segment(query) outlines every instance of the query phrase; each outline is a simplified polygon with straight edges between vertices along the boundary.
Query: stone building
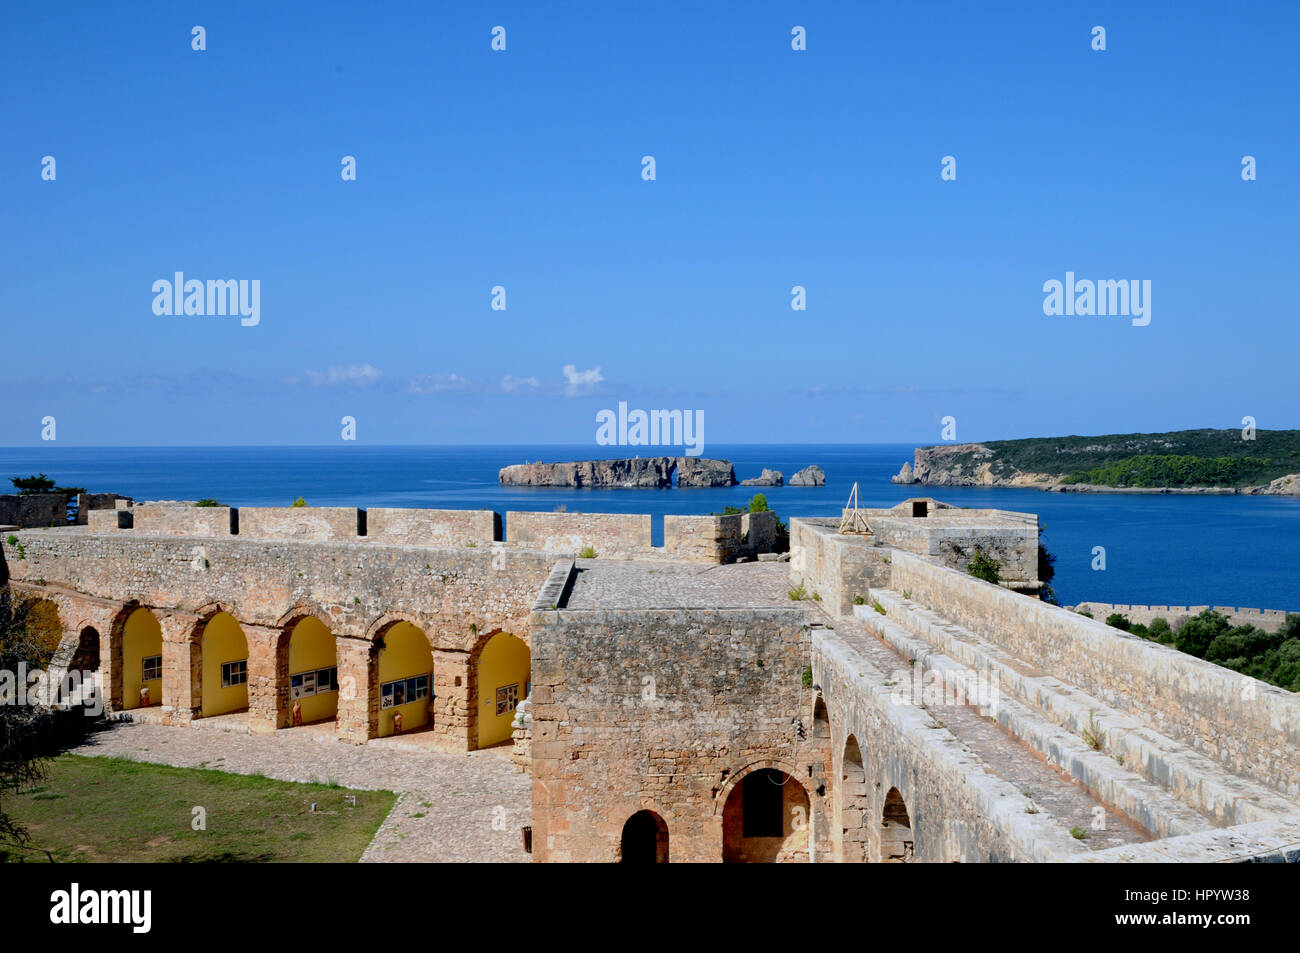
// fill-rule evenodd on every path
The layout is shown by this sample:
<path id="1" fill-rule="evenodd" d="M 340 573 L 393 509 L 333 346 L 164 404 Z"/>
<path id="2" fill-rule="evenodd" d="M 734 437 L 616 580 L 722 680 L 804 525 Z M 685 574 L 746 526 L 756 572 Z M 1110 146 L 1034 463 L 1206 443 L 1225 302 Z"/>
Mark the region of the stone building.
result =
<path id="1" fill-rule="evenodd" d="M 265 733 L 318 730 L 361 745 L 399 732 L 437 749 L 459 751 L 511 743 L 518 765 L 532 772 L 535 861 L 1113 862 L 1300 859 L 1300 697 L 1037 600 L 1037 519 L 1029 514 L 959 509 L 921 497 L 888 509 L 847 511 L 841 519 L 791 519 L 788 560 L 770 551 L 779 537 L 774 514 L 665 518 L 662 546 L 652 546 L 650 517 L 589 514 L 471 511 L 126 506 L 88 510 L 87 525 L 21 530 L 3 544 L 0 581 L 40 601 L 62 635 L 57 664 L 99 670 L 109 704 L 121 717 Z M 977 551 L 998 565 L 998 585 L 964 571 Z"/>

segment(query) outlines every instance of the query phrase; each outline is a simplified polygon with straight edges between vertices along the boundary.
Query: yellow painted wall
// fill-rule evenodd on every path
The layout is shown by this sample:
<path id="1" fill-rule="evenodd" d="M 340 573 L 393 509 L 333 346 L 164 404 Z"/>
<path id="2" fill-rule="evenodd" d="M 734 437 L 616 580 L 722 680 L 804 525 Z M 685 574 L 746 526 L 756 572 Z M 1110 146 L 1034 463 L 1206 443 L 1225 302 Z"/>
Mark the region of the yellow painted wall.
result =
<path id="1" fill-rule="evenodd" d="M 378 692 L 384 683 L 424 673 L 430 675 L 429 690 L 432 694 L 432 654 L 427 638 L 422 630 L 408 622 L 398 622 L 384 634 L 384 648 L 380 651 L 378 661 Z M 424 725 L 429 721 L 430 696 L 388 709 L 380 708 L 378 737 L 393 735 L 393 714 L 401 711 L 403 718 L 403 733 Z"/>
<path id="2" fill-rule="evenodd" d="M 293 675 L 336 667 L 337 660 L 334 636 L 326 626 L 314 617 L 307 617 L 297 624 L 291 633 L 289 652 L 289 674 Z M 323 693 L 300 698 L 303 723 L 333 719 L 337 713 L 338 691 Z M 289 704 L 291 709 L 294 702 L 291 696 Z"/>
<path id="3" fill-rule="evenodd" d="M 202 638 L 202 716 L 207 717 L 247 709 L 248 705 L 247 683 L 243 684 L 222 688 L 221 663 L 248 659 L 247 641 L 237 621 L 227 613 L 222 612 L 213 617 L 205 626 Z"/>
<path id="4" fill-rule="evenodd" d="M 507 633 L 498 633 L 487 642 L 480 655 L 478 667 L 479 716 L 478 721 L 478 747 L 485 747 L 508 740 L 512 735 L 512 724 L 515 712 L 513 708 L 501 716 L 496 715 L 496 689 L 513 684 L 518 684 L 518 701 L 523 702 L 530 675 L 530 656 L 526 643 Z"/>
<path id="5" fill-rule="evenodd" d="M 145 657 L 162 655 L 162 634 L 160 624 L 149 610 L 142 608 L 134 611 L 126 620 L 123 636 L 123 709 L 132 709 L 140 707 L 139 693 L 142 686 L 142 662 Z M 151 708 L 162 703 L 162 679 L 148 681 Z"/>

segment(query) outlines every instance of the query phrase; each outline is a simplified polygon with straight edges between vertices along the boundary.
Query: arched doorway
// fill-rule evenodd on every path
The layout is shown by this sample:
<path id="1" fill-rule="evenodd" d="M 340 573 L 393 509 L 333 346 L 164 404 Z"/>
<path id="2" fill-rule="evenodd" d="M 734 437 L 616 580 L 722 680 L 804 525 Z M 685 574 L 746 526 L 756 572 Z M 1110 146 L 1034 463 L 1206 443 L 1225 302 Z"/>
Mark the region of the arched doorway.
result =
<path id="1" fill-rule="evenodd" d="M 500 632 L 491 636 L 483 646 L 477 659 L 476 683 L 478 690 L 478 703 L 477 746 L 483 748 L 509 741 L 512 737 L 515 709 L 528 696 L 530 689 L 531 666 L 529 649 L 523 641 L 509 633 Z"/>
<path id="2" fill-rule="evenodd" d="M 401 714 L 402 733 L 429 724 L 433 666 L 431 649 L 424 632 L 409 622 L 399 621 L 387 628 L 380 636 L 381 646 L 378 650 L 376 688 L 379 694 L 379 714 L 378 737 L 394 735 L 394 715 Z"/>
<path id="3" fill-rule="evenodd" d="M 777 768 L 760 768 L 743 775 L 728 793 L 723 812 L 723 862 L 809 862 L 809 800 L 807 792 L 795 778 Z"/>
<path id="4" fill-rule="evenodd" d="M 839 807 L 840 815 L 842 861 L 850 863 L 867 862 L 867 822 L 870 815 L 866 777 L 860 749 L 855 737 L 850 735 L 846 741 L 842 760 Z"/>
<path id="5" fill-rule="evenodd" d="M 80 631 L 78 645 L 69 664 L 69 669 L 83 671 L 97 671 L 100 667 L 100 634 L 93 626 L 86 626 Z"/>
<path id="6" fill-rule="evenodd" d="M 914 841 L 911 829 L 910 819 L 905 802 L 897 788 L 891 788 L 886 797 L 882 814 L 881 849 L 881 858 L 883 862 L 911 862 L 914 855 Z"/>
<path id="7" fill-rule="evenodd" d="M 620 845 L 619 863 L 667 863 L 669 859 L 669 836 L 666 824 L 657 813 L 647 810 L 641 810 L 629 817 L 623 828 Z"/>
<path id="8" fill-rule="evenodd" d="M 202 679 L 201 684 L 201 716 L 206 717 L 248 710 L 248 645 L 241 626 L 231 615 L 223 611 L 216 614 L 204 624 L 201 636 Z"/>
<path id="9" fill-rule="evenodd" d="M 160 624 L 151 611 L 145 608 L 136 608 L 125 620 L 122 633 L 122 706 L 125 710 L 162 705 L 163 699 L 162 632 Z"/>
<path id="10" fill-rule="evenodd" d="M 296 623 L 290 631 L 286 663 L 289 682 L 288 706 L 289 710 L 288 724 L 292 726 L 296 720 L 302 724 L 333 721 L 337 717 L 338 703 L 338 678 L 336 645 L 334 635 L 324 623 L 312 616 L 306 616 Z M 297 720 L 293 714 L 295 705 L 298 710 Z"/>

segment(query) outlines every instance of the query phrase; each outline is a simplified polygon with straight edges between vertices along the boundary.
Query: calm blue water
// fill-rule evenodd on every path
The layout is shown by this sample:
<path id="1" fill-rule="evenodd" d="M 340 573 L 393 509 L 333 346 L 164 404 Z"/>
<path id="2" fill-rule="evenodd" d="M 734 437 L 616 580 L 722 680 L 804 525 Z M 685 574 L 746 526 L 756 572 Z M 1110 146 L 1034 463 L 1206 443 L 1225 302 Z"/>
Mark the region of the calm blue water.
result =
<path id="1" fill-rule="evenodd" d="M 928 493 L 956 505 L 1037 512 L 1049 550 L 1057 554 L 1056 590 L 1063 605 L 1088 600 L 1127 603 L 1236 605 L 1300 610 L 1300 577 L 1294 563 L 1300 548 L 1300 500 L 1268 497 L 1171 496 L 1060 494 L 1018 489 L 926 489 L 894 486 L 888 480 L 913 453 L 911 445 L 711 445 L 706 455 L 732 460 L 739 479 L 758 475 L 764 465 L 783 471 L 787 479 L 798 469 L 815 462 L 828 474 L 825 488 L 651 490 L 506 488 L 496 482 L 501 466 L 529 461 L 580 460 L 614 453 L 593 454 L 592 446 L 229 448 L 0 448 L 0 478 L 45 472 L 62 484 L 122 493 L 138 499 L 195 499 L 209 496 L 235 506 L 287 505 L 300 495 L 311 505 L 397 506 L 507 510 L 553 510 L 562 503 L 571 511 L 652 513 L 656 543 L 662 541 L 662 515 L 717 512 L 762 491 L 781 516 L 838 516 L 854 481 L 859 481 L 862 506 L 889 506 L 911 495 Z M 1106 547 L 1107 571 L 1091 571 L 1092 548 Z"/>

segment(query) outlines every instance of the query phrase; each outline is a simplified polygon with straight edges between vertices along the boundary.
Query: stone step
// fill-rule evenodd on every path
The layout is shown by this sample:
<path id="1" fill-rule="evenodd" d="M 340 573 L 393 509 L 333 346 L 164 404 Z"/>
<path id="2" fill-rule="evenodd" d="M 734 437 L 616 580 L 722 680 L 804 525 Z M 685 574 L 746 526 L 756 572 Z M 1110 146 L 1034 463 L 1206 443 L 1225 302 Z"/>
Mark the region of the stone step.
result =
<path id="1" fill-rule="evenodd" d="M 1004 726 L 1102 797 L 1144 824 L 1143 815 L 1152 818 L 1152 823 L 1191 824 L 1191 818 L 1174 807 L 1179 803 L 1221 827 L 1294 815 L 1294 805 L 1268 787 L 1235 774 L 1201 754 L 1154 731 L 1135 719 L 1025 663 L 996 645 L 887 589 L 876 589 L 871 598 L 887 611 L 883 617 L 870 606 L 857 607 L 856 613 L 883 636 L 876 620 L 888 619 L 906 639 L 908 657 L 938 652 L 962 669 L 985 673 L 995 681 L 1003 699 L 1017 703 L 1007 706 Z M 1101 743 L 1098 751 L 1082 740 L 1085 731 L 1092 731 Z M 1143 798 L 1152 798 L 1151 807 L 1142 808 Z"/>
<path id="2" fill-rule="evenodd" d="M 1039 713 L 1009 696 L 994 675 L 989 682 L 999 690 L 993 699 L 973 699 L 987 704 L 979 710 L 1024 748 L 1024 757 L 1040 757 L 1088 792 L 1095 801 L 1111 814 L 1158 837 L 1182 835 L 1212 829 L 1217 825 L 1161 787 L 1116 763 L 1113 758 L 1090 749 L 1082 740 L 1048 721 Z M 876 635 L 905 655 L 924 676 L 933 671 L 951 685 L 960 684 L 966 674 L 980 669 L 949 657 L 908 631 L 904 626 L 873 611 L 862 619 Z"/>

